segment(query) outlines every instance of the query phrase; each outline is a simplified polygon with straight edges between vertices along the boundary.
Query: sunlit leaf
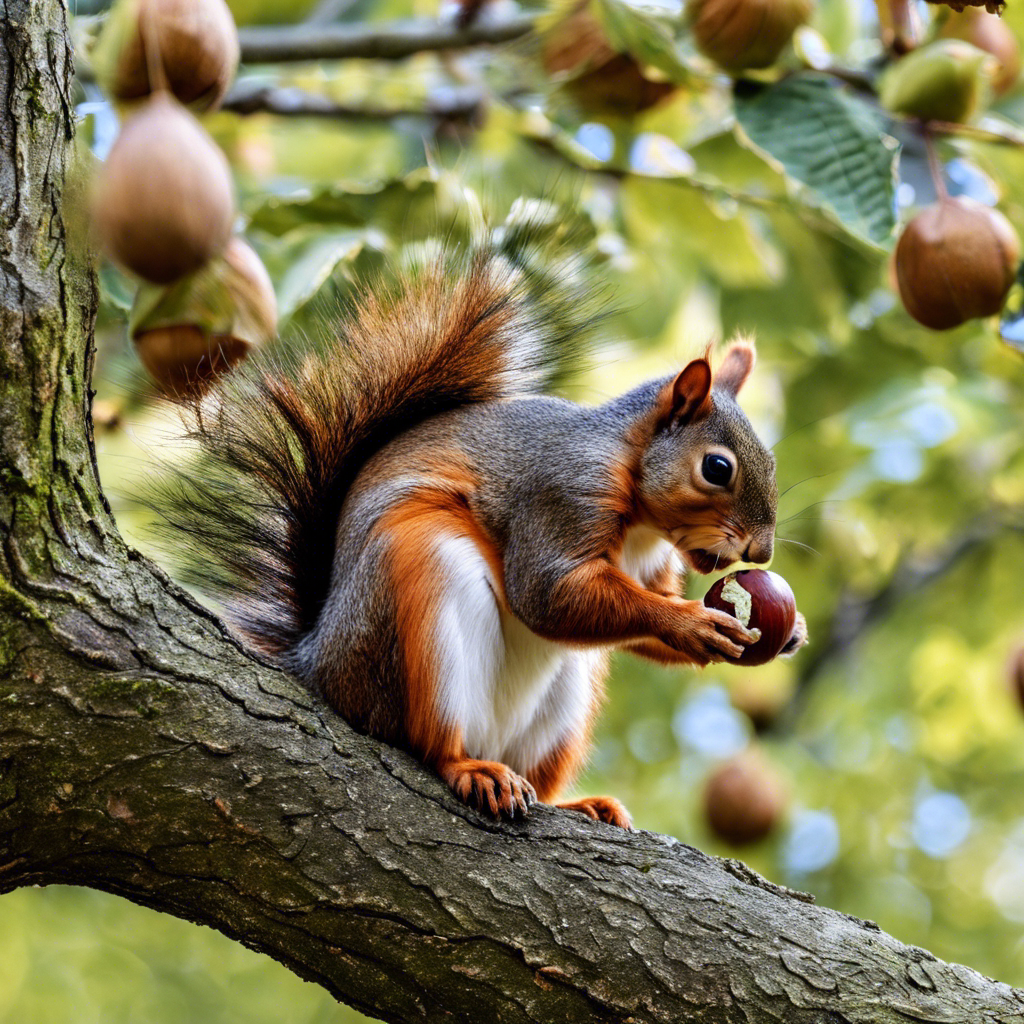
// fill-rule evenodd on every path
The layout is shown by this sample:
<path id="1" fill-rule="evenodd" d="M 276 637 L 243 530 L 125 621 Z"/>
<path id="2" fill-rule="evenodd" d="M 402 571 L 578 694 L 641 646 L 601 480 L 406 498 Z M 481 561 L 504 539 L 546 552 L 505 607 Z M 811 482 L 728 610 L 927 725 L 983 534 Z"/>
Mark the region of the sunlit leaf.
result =
<path id="1" fill-rule="evenodd" d="M 791 76 L 772 86 L 751 93 L 738 91 L 735 102 L 737 121 L 751 144 L 781 166 L 791 178 L 810 189 L 821 203 L 830 208 L 849 231 L 880 245 L 891 238 L 895 225 L 895 178 L 898 154 L 897 143 L 884 131 L 884 118 L 866 102 L 853 96 L 822 75 Z"/>

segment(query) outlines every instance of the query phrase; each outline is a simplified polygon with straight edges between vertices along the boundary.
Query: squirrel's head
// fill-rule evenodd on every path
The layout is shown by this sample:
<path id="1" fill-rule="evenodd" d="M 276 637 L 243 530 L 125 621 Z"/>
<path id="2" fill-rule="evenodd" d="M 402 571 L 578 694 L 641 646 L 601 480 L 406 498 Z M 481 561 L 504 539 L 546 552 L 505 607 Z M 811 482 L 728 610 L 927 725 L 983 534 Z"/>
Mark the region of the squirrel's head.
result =
<path id="1" fill-rule="evenodd" d="M 639 495 L 644 512 L 654 526 L 670 538 L 687 562 L 700 573 L 710 573 L 739 561 L 765 565 L 772 559 L 777 503 L 774 456 L 762 443 L 735 399 L 755 363 L 755 349 L 749 341 L 733 342 L 714 374 L 707 356 L 691 361 L 678 376 L 664 384 L 658 394 L 652 434 L 645 448 L 640 468 Z"/>

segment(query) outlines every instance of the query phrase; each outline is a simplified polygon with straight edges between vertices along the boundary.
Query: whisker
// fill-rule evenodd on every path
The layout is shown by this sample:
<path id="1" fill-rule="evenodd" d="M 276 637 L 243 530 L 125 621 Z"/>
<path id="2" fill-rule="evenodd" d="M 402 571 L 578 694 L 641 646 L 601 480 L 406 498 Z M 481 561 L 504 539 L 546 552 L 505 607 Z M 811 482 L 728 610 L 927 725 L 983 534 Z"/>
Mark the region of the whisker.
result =
<path id="1" fill-rule="evenodd" d="M 834 475 L 835 471 L 830 471 L 831 472 L 806 477 L 790 485 L 783 491 L 779 495 L 779 500 L 796 487 L 809 481 L 821 479 Z"/>
<path id="2" fill-rule="evenodd" d="M 782 523 L 789 522 L 814 508 L 822 506 L 826 504 L 837 503 L 841 499 L 824 499 L 810 504 L 799 510 L 785 519 L 778 522 Z"/>
<path id="3" fill-rule="evenodd" d="M 829 418 L 831 414 L 826 414 L 795 428 L 778 440 L 772 445 L 770 450 L 774 451 L 775 448 L 789 438 L 803 430 L 815 425 Z"/>
<path id="4" fill-rule="evenodd" d="M 820 556 L 821 552 L 817 549 L 803 542 L 788 538 L 778 537 L 778 536 L 774 539 L 781 543 L 791 544 L 792 545 L 806 550 L 816 555 Z"/>

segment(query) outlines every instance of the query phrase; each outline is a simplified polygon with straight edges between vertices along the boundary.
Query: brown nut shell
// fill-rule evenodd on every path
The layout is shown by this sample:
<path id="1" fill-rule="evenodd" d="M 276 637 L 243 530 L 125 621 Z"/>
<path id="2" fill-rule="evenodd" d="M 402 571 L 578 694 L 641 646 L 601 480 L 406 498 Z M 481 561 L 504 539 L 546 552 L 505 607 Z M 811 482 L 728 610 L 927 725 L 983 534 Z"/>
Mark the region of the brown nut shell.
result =
<path id="1" fill-rule="evenodd" d="M 1021 68 L 1021 57 L 1019 44 L 1013 31 L 1000 16 L 972 7 L 958 13 L 952 11 L 940 31 L 943 37 L 961 39 L 996 57 L 999 68 L 992 82 L 992 91 L 998 96 L 1007 92 L 1017 81 Z"/>
<path id="2" fill-rule="evenodd" d="M 721 765 L 706 781 L 703 797 L 705 818 L 712 832 L 724 841 L 737 846 L 754 843 L 766 837 L 782 816 L 786 805 L 786 795 L 781 782 L 772 767 L 758 754 L 748 751 Z"/>
<path id="3" fill-rule="evenodd" d="M 1014 281 L 1020 256 L 1020 243 L 1015 230 L 1001 213 L 965 197 L 942 199 L 913 218 L 904 229 L 895 249 L 894 265 L 901 300 L 908 313 L 921 324 L 935 330 L 951 329 L 971 319 L 993 315 L 999 312 Z"/>
<path id="4" fill-rule="evenodd" d="M 687 0 L 685 12 L 697 49 L 727 71 L 736 72 L 754 68 L 765 68 L 775 63 L 797 28 L 808 20 L 813 7 L 812 0 Z"/>
<path id="5" fill-rule="evenodd" d="M 676 85 L 648 77 L 639 63 L 629 54 L 617 53 L 610 45 L 601 26 L 584 1 L 545 34 L 542 49 L 542 64 L 550 76 L 569 76 L 564 88 L 584 110 L 631 116 L 651 107 L 675 91 Z"/>
<path id="6" fill-rule="evenodd" d="M 762 631 L 760 639 L 745 648 L 744 653 L 734 663 L 746 665 L 758 665 L 767 663 L 779 655 L 793 634 L 796 623 L 796 602 L 789 584 L 777 573 L 756 569 L 736 572 L 722 578 L 715 583 L 704 597 L 704 605 L 735 615 L 750 628 Z"/>
<path id="7" fill-rule="evenodd" d="M 136 334 L 134 341 L 142 363 L 164 393 L 172 398 L 193 399 L 202 394 L 216 378 L 248 355 L 250 345 L 247 341 L 227 335 L 208 335 L 196 325 L 176 325 L 150 329 Z"/>
<path id="8" fill-rule="evenodd" d="M 114 259 L 147 281 L 167 284 L 199 268 L 227 245 L 235 213 L 232 177 L 225 157 L 191 114 L 164 93 L 155 94 L 125 123 L 99 175 L 93 205 L 93 218 L 100 238 Z"/>
<path id="9" fill-rule="evenodd" d="M 135 5 L 135 17 L 131 21 L 115 60 L 112 74 L 107 85 L 112 96 L 123 101 L 138 100 L 164 85 L 183 103 L 210 107 L 219 104 L 235 76 L 239 59 L 239 41 L 233 17 L 224 0 L 127 0 Z M 151 82 L 148 46 L 154 46 L 165 82 Z"/>
<path id="10" fill-rule="evenodd" d="M 213 380 L 246 357 L 252 348 L 270 340 L 277 332 L 277 304 L 272 282 L 257 254 L 241 238 L 233 237 L 222 255 L 192 276 L 163 289 L 141 286 L 132 311 L 131 332 L 142 362 L 166 395 L 173 398 L 192 399 L 203 393 Z"/>

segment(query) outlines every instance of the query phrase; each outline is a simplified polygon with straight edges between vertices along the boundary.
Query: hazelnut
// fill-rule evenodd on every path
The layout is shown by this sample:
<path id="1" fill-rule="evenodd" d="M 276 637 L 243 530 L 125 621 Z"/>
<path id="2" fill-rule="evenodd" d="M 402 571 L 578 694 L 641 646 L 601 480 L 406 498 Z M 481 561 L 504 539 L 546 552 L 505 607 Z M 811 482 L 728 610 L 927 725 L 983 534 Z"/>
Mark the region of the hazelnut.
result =
<path id="1" fill-rule="evenodd" d="M 990 88 L 997 69 L 996 61 L 991 55 L 960 39 L 939 39 L 908 54 L 887 69 L 879 81 L 879 100 L 888 110 L 922 119 L 961 123 L 967 121 L 979 107 Z"/>
<path id="2" fill-rule="evenodd" d="M 995 58 L 999 66 L 992 84 L 993 93 L 998 96 L 1007 92 L 1017 81 L 1021 68 L 1020 49 L 1015 34 L 1000 17 L 977 8 L 969 8 L 960 13 L 951 13 L 942 27 L 941 35 L 946 38 L 961 39 L 990 54 Z"/>
<path id="3" fill-rule="evenodd" d="M 253 346 L 269 341 L 276 332 L 277 311 L 275 294 L 270 278 L 256 253 L 238 237 L 232 239 L 222 256 L 192 276 L 166 289 L 141 288 L 132 312 L 131 333 L 142 362 L 164 393 L 173 398 L 194 399 L 206 391 L 214 379 L 245 358 Z"/>
<path id="4" fill-rule="evenodd" d="M 97 232 L 113 258 L 137 275 L 152 282 L 167 284 L 199 268 L 227 245 L 235 212 L 232 177 L 225 157 L 189 112 L 165 93 L 155 93 L 126 121 L 99 175 L 93 206 L 93 214 Z"/>
<path id="5" fill-rule="evenodd" d="M 793 636 L 797 621 L 796 602 L 792 591 L 785 579 L 773 572 L 755 569 L 736 572 L 723 577 L 715 583 L 704 597 L 704 605 L 732 614 L 746 626 L 761 631 L 761 638 L 747 647 L 735 663 L 746 665 L 758 665 L 767 663 L 779 655 Z"/>
<path id="6" fill-rule="evenodd" d="M 785 791 L 775 771 L 758 753 L 749 750 L 718 767 L 706 781 L 704 791 L 704 811 L 709 828 L 720 838 L 733 845 L 743 845 L 756 842 L 766 837 L 783 814 L 786 804 Z"/>
<path id="7" fill-rule="evenodd" d="M 582 108 L 596 112 L 632 116 L 656 104 L 675 90 L 673 83 L 651 79 L 631 55 L 616 52 L 610 44 L 600 24 L 585 0 L 548 31 L 543 41 L 542 62 L 548 75 L 566 77 L 565 90 Z"/>
<path id="8" fill-rule="evenodd" d="M 97 47 L 95 62 L 101 83 L 111 96 L 122 101 L 134 101 L 145 97 L 159 88 L 166 87 L 183 103 L 208 108 L 219 104 L 235 75 L 239 58 L 239 42 L 233 18 L 224 0 L 120 0 L 111 13 Z M 163 81 L 150 81 L 151 60 L 158 60 Z"/>
<path id="9" fill-rule="evenodd" d="M 765 68 L 775 63 L 797 28 L 808 20 L 813 7 L 812 0 L 687 0 L 685 14 L 698 49 L 726 71 L 739 72 L 753 68 Z"/>
<path id="10" fill-rule="evenodd" d="M 1018 235 L 1002 214 L 967 197 L 943 199 L 922 211 L 907 224 L 896 246 L 894 264 L 899 292 L 906 311 L 921 324 L 935 330 L 949 329 L 974 318 L 989 316 L 999 312 L 1015 279 L 1020 252 Z"/>

